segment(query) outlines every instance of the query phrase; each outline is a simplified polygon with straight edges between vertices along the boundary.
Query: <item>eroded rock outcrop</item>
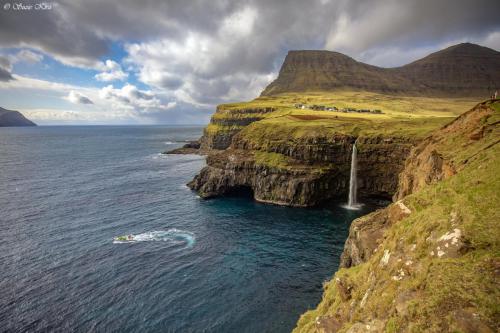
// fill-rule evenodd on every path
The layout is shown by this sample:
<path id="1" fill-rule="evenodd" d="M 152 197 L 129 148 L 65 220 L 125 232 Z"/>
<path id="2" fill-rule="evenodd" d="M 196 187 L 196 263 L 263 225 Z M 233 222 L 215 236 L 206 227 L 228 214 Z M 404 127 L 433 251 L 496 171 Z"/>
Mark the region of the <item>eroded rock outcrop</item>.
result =
<path id="1" fill-rule="evenodd" d="M 468 162 L 467 158 L 455 159 L 460 156 L 454 156 L 449 149 L 442 149 L 449 146 L 456 136 L 467 138 L 470 144 L 476 142 L 484 137 L 485 132 L 492 131 L 496 124 L 488 124 L 484 121 L 491 116 L 493 109 L 489 107 L 489 103 L 481 103 L 473 109 L 463 114 L 454 121 L 421 142 L 418 146 L 413 149 L 405 163 L 405 167 L 399 178 L 399 184 L 395 199 L 398 200 L 414 192 L 427 185 L 435 183 L 452 176 Z"/>
<path id="2" fill-rule="evenodd" d="M 200 140 L 201 149 L 206 150 L 224 150 L 230 146 L 233 136 L 237 134 L 242 128 L 254 122 L 264 119 L 265 115 L 273 112 L 277 109 L 271 107 L 251 108 L 236 108 L 226 105 L 219 105 L 211 119 L 209 126 L 204 131 L 203 135 Z"/>
<path id="3" fill-rule="evenodd" d="M 349 182 L 350 159 L 352 146 L 356 138 L 352 136 L 338 135 L 332 138 L 319 137 L 283 142 L 274 142 L 268 145 L 257 144 L 249 140 L 242 133 L 235 136 L 229 149 L 221 152 L 213 152 L 207 159 L 207 165 L 193 181 L 189 183 L 190 188 L 196 190 L 203 199 L 227 194 L 242 188 L 246 188 L 253 193 L 254 198 L 258 201 L 283 205 L 304 207 L 318 205 L 325 201 L 346 195 Z M 397 184 L 397 175 L 402 170 L 404 161 L 410 150 L 412 140 L 405 138 L 386 138 L 378 137 L 362 137 L 358 139 L 358 171 L 359 195 L 363 197 L 373 197 L 390 198 L 395 192 Z"/>

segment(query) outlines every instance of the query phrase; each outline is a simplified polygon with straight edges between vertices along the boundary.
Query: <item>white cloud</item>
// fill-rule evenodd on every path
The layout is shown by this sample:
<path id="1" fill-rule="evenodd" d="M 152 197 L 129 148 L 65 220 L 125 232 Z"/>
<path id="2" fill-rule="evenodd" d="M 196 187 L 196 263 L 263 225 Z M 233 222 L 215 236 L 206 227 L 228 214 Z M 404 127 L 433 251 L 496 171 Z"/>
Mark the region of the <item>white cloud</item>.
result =
<path id="1" fill-rule="evenodd" d="M 40 96 L 38 102 L 42 103 L 43 107 L 27 109 L 9 105 L 4 105 L 20 111 L 27 110 L 34 113 L 33 119 L 40 120 L 45 119 L 47 123 L 76 123 L 80 122 L 89 123 L 154 123 L 156 119 L 165 119 L 162 113 L 169 112 L 169 117 L 176 121 L 181 118 L 176 109 L 177 103 L 158 93 L 147 90 L 141 90 L 132 85 L 128 84 L 121 88 L 114 88 L 111 84 L 101 89 L 47 81 L 18 75 L 14 75 L 15 80 L 4 82 L 0 81 L 0 100 L 9 95 L 26 94 L 33 96 Z M 58 103 L 62 100 L 72 104 Z M 85 104 L 92 103 L 91 107 Z"/>
<path id="2" fill-rule="evenodd" d="M 41 62 L 44 58 L 42 54 L 33 52 L 33 51 L 27 49 L 23 49 L 16 54 L 10 57 L 12 62 L 12 63 L 23 62 L 31 64 L 35 64 Z"/>
<path id="3" fill-rule="evenodd" d="M 71 90 L 68 95 L 68 96 L 63 99 L 65 99 L 74 104 L 94 104 L 88 97 L 73 90 Z"/>
<path id="4" fill-rule="evenodd" d="M 488 47 L 498 50 L 500 50 L 500 31 L 496 31 L 487 35 L 484 39 L 481 44 Z"/>
<path id="5" fill-rule="evenodd" d="M 106 82 L 120 80 L 124 80 L 128 77 L 128 73 L 125 73 L 117 62 L 108 59 L 103 65 L 104 71 L 94 76 L 97 80 Z"/>
<path id="6" fill-rule="evenodd" d="M 104 100 L 109 100 L 114 108 L 132 109 L 142 113 L 155 112 L 170 109 L 176 106 L 176 102 L 164 102 L 156 95 L 150 91 L 143 91 L 131 84 L 127 84 L 120 89 L 116 89 L 111 85 L 106 86 L 99 91 L 99 97 Z"/>
<path id="7" fill-rule="evenodd" d="M 19 108 L 18 111 L 20 111 L 23 115 L 39 124 L 103 124 L 117 124 L 130 123 L 130 122 L 147 124 L 152 122 L 151 120 L 140 117 L 132 111 L 121 111 L 110 110 L 106 112 L 100 111 L 87 111 L 83 112 L 79 110 L 63 109 L 35 108 Z"/>
<path id="8" fill-rule="evenodd" d="M 226 17 L 221 23 L 216 33 L 209 35 L 197 32 L 188 32 L 183 40 L 163 39 L 150 42 L 129 44 L 125 46 L 129 55 L 126 61 L 138 70 L 138 76 L 141 81 L 158 89 L 163 90 L 181 101 L 200 106 L 207 106 L 226 101 L 232 101 L 253 98 L 257 96 L 263 88 L 275 76 L 275 72 L 265 73 L 253 73 L 248 76 L 245 66 L 238 62 L 238 65 L 228 63 L 236 58 L 235 52 L 241 52 L 242 46 L 252 34 L 258 14 L 257 9 L 250 7 L 245 7 Z"/>

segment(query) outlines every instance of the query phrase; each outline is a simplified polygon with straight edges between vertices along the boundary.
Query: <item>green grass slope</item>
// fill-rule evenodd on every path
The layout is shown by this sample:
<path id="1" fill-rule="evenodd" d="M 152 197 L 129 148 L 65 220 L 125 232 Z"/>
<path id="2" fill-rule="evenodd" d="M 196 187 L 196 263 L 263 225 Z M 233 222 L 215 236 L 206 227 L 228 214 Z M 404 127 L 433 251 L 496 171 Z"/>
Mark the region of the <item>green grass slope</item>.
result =
<path id="1" fill-rule="evenodd" d="M 474 114 L 475 110 L 458 119 L 451 125 L 436 131 L 428 141 L 435 145 L 434 149 L 459 170 L 456 174 L 442 181 L 425 186 L 385 209 L 391 209 L 401 204 L 409 209 L 408 215 L 387 228 L 375 253 L 365 262 L 357 266 L 339 270 L 331 281 L 325 284 L 323 299 L 316 309 L 307 312 L 299 319 L 295 332 L 498 332 L 500 328 L 500 216 L 498 208 L 500 188 L 500 151 L 499 144 L 500 102 L 480 107 L 489 109 L 476 120 L 476 129 L 465 126 Z M 482 130 L 480 139 L 472 130 Z"/>

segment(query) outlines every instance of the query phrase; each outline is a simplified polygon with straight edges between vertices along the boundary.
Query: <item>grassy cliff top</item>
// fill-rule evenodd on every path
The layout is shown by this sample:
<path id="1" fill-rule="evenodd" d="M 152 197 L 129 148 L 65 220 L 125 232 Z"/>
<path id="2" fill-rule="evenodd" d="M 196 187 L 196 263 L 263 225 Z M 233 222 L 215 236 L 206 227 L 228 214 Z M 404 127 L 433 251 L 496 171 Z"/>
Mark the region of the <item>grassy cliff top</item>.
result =
<path id="1" fill-rule="evenodd" d="M 273 96 L 264 96 L 248 102 L 225 104 L 219 106 L 217 112 L 213 115 L 211 124 L 206 129 L 207 133 L 214 135 L 220 133 L 237 130 L 243 130 L 242 135 L 257 139 L 267 138 L 277 140 L 294 139 L 306 136 L 331 136 L 335 134 L 343 134 L 357 136 L 372 136 L 376 135 L 395 136 L 411 136 L 422 137 L 475 105 L 479 101 L 469 98 L 439 98 L 394 96 L 368 92 L 338 91 L 336 92 L 289 93 Z M 294 104 L 319 105 L 330 107 L 381 110 L 383 114 L 331 111 L 319 111 L 308 109 L 297 109 Z M 237 122 L 249 118 L 260 120 L 254 122 L 249 126 L 242 126 Z"/>
<path id="2" fill-rule="evenodd" d="M 324 138 L 333 140 L 336 135 L 348 135 L 366 137 L 378 136 L 391 137 L 401 137 L 422 138 L 435 129 L 454 119 L 450 117 L 405 119 L 372 117 L 373 119 L 362 117 L 338 117 L 326 116 L 322 117 L 318 114 L 313 118 L 309 115 L 302 117 L 304 115 L 292 113 L 294 114 L 277 117 L 268 118 L 252 124 L 242 129 L 241 136 L 248 140 L 261 143 L 269 140 L 273 142 L 302 140 L 303 139 Z"/>
<path id="3" fill-rule="evenodd" d="M 230 110 L 253 109 L 271 107 L 276 108 L 279 114 L 292 111 L 299 111 L 293 105 L 299 103 L 311 105 L 314 104 L 343 108 L 350 107 L 360 109 L 379 109 L 383 111 L 384 115 L 363 114 L 362 117 L 402 117 L 406 118 L 421 117 L 451 117 L 456 116 L 472 107 L 478 102 L 477 98 L 463 97 L 465 98 L 440 98 L 395 96 L 369 92 L 341 91 L 333 92 L 320 92 L 288 93 L 272 96 L 262 96 L 251 101 L 238 103 L 224 104 L 219 106 L 218 117 L 245 116 L 244 114 L 232 114 Z M 314 114 L 319 111 L 305 110 L 299 110 L 305 112 L 310 112 Z M 265 115 L 268 117 L 276 115 L 276 112 Z M 351 114 L 345 114 L 339 113 L 348 118 Z M 327 112 L 331 114 L 338 114 L 333 112 Z M 352 116 L 358 116 L 356 113 Z"/>

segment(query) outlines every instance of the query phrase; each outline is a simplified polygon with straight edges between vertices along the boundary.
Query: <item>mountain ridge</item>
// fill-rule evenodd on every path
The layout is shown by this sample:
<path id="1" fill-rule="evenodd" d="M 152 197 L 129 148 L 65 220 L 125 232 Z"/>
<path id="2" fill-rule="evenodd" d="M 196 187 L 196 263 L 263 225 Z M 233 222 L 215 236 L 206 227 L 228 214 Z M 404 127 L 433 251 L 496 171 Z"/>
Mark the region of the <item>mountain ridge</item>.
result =
<path id="1" fill-rule="evenodd" d="M 500 86 L 500 52 L 486 47 L 468 43 L 463 43 L 448 47 L 405 65 L 399 67 L 389 68 L 378 67 L 361 62 L 339 52 L 323 50 L 295 50 L 289 51 L 280 70 L 278 77 L 263 90 L 260 96 L 270 96 L 288 92 L 327 91 L 346 89 L 351 90 L 360 90 L 393 94 L 402 94 L 420 96 L 446 97 L 469 96 L 480 96 L 487 97 Z"/>

